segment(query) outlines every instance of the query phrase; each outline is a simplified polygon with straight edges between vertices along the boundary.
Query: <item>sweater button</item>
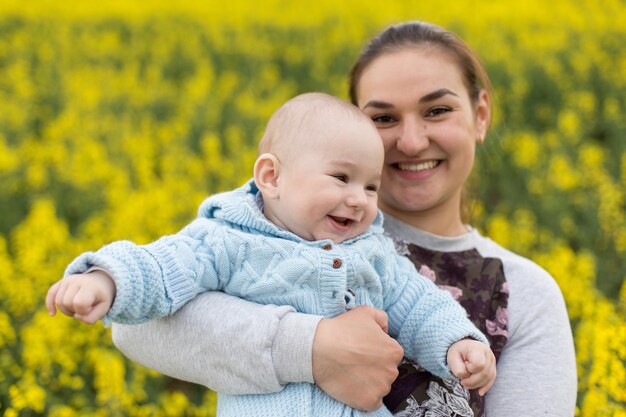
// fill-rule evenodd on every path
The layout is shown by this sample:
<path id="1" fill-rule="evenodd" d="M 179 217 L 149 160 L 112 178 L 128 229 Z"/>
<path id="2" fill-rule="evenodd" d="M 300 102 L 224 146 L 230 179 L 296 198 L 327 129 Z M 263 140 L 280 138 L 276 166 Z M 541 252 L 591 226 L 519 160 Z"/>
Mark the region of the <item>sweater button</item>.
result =
<path id="1" fill-rule="evenodd" d="M 323 246 L 322 249 L 327 251 L 332 249 L 332 246 L 329 244 L 327 244 Z"/>
<path id="2" fill-rule="evenodd" d="M 341 267 L 342 266 L 342 262 L 339 258 L 333 260 L 333 265 L 332 263 L 333 268 L 337 269 Z"/>

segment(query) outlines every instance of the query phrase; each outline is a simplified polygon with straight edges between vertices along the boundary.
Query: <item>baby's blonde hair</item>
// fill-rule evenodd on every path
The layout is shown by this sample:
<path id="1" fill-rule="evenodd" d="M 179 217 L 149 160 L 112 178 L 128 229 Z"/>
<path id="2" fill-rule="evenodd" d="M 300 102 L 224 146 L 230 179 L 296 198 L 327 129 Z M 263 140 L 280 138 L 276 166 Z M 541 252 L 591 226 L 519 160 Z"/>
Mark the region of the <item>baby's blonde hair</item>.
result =
<path id="1" fill-rule="evenodd" d="M 332 124 L 335 117 L 351 117 L 373 125 L 372 121 L 355 106 L 348 102 L 324 93 L 314 92 L 299 95 L 289 100 L 276 110 L 268 122 L 263 136 L 259 144 L 258 150 L 259 154 L 271 153 L 281 158 L 288 158 L 292 151 L 301 150 L 307 145 L 307 141 L 314 140 L 319 134 L 323 135 Z M 327 123 L 324 122 L 323 117 L 327 117 Z"/>

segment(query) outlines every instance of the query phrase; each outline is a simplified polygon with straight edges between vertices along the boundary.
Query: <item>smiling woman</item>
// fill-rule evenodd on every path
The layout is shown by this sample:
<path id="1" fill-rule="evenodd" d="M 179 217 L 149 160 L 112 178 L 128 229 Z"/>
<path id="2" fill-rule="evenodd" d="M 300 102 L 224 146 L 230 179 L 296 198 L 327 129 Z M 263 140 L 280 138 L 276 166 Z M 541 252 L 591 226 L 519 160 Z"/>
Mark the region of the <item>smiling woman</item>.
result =
<path id="1" fill-rule="evenodd" d="M 530 261 L 516 256 L 479 235 L 463 221 L 461 207 L 463 190 L 474 165 L 476 146 L 484 141 L 491 119 L 490 82 L 485 70 L 474 53 L 459 38 L 442 28 L 423 22 L 409 22 L 387 28 L 367 45 L 352 70 L 350 80 L 351 98 L 375 123 L 383 139 L 385 156 L 379 206 L 391 218 L 386 229 L 398 240 L 400 249 L 422 270 L 429 270 L 438 284 L 456 289 L 459 300 L 475 323 L 490 337 L 491 347 L 498 359 L 498 380 L 484 400 L 471 394 L 463 397 L 469 406 L 464 408 L 463 415 L 499 415 L 548 414 L 556 416 L 573 415 L 576 395 L 576 374 L 572 336 L 562 296 L 552 277 Z M 393 411 L 443 408 L 453 413 L 453 400 L 441 402 L 442 396 L 433 394 L 433 387 L 456 395 L 460 392 L 452 384 L 440 383 L 409 362 L 401 366 L 399 376 L 385 402 Z M 518 384 L 532 379 L 540 382 L 541 388 L 532 392 Z M 559 355 L 547 351 L 557 343 Z M 549 327 L 539 316 L 550 316 Z M 527 357 L 533 357 L 534 365 L 527 364 Z M 553 372 L 562 372 L 561 378 L 554 378 Z M 483 300 L 492 300 L 488 307 Z"/>
<path id="2" fill-rule="evenodd" d="M 384 211 L 414 227 L 443 236 L 455 236 L 466 230 L 458 214 L 463 187 L 472 169 L 476 144 L 484 138 L 490 118 L 489 97 L 485 90 L 480 92 L 476 98 L 470 96 L 460 72 L 456 70 L 456 60 L 447 53 L 435 48 L 409 48 L 396 52 L 388 53 L 370 62 L 358 77 L 354 75 L 353 81 L 358 87 L 355 92 L 359 106 L 373 119 L 381 134 L 385 147 L 386 157 L 380 196 L 380 207 Z M 420 211 L 420 216 L 413 216 L 414 211 Z"/>

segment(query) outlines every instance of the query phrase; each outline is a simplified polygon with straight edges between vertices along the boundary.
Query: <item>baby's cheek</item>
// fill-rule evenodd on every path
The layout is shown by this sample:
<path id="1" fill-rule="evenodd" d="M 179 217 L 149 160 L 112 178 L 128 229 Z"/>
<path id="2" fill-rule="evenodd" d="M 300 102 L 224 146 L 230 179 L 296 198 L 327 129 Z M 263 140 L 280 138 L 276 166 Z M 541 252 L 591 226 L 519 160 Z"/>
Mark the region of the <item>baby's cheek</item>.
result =
<path id="1" fill-rule="evenodd" d="M 376 217 L 378 212 L 378 208 L 376 204 L 374 204 L 374 205 L 370 207 L 366 216 L 368 225 L 371 225 L 374 221 Z"/>

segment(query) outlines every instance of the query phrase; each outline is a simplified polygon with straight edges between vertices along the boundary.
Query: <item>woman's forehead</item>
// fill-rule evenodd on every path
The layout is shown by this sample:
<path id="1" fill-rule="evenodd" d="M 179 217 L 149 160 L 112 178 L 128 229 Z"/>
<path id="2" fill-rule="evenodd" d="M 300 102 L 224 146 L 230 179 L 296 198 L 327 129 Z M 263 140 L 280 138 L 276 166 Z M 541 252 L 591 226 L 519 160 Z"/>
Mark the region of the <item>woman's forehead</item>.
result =
<path id="1" fill-rule="evenodd" d="M 380 100 L 384 101 L 386 97 L 392 97 L 398 95 L 405 97 L 409 95 L 422 96 L 439 89 L 445 88 L 454 91 L 465 88 L 462 79 L 460 70 L 452 58 L 442 52 L 434 50 L 408 49 L 396 52 L 384 54 L 372 62 L 362 73 L 357 90 L 357 95 L 361 108 L 369 100 Z"/>

